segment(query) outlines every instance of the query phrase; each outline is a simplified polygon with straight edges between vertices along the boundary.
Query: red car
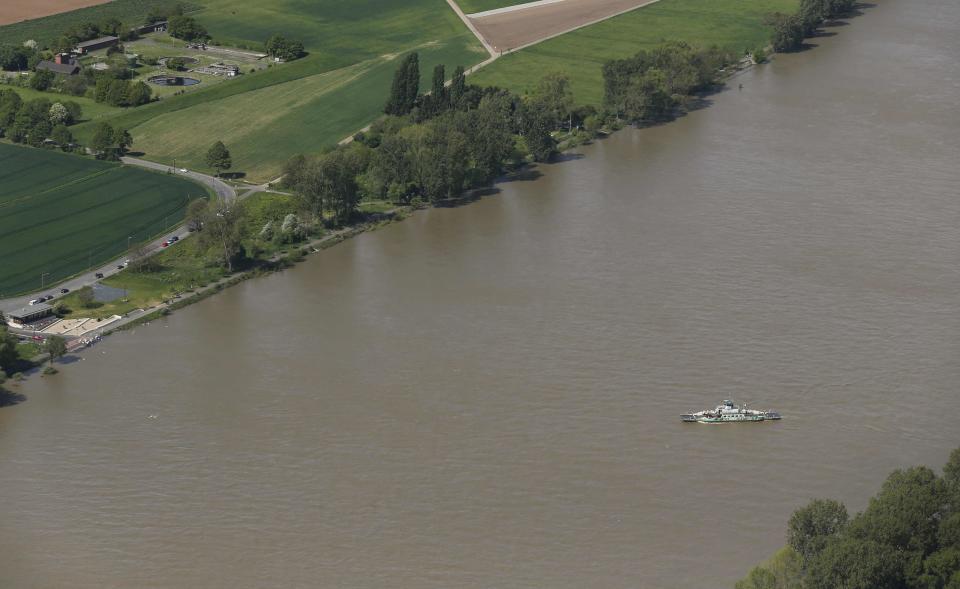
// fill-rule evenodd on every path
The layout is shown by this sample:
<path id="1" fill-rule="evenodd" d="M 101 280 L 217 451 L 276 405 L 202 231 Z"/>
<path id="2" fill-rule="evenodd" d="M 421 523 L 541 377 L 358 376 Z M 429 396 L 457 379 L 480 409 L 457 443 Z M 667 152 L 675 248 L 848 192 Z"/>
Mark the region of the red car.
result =
<path id="1" fill-rule="evenodd" d="M 167 241 L 165 241 L 161 244 L 163 248 L 169 247 L 168 246 L 171 244 Z"/>

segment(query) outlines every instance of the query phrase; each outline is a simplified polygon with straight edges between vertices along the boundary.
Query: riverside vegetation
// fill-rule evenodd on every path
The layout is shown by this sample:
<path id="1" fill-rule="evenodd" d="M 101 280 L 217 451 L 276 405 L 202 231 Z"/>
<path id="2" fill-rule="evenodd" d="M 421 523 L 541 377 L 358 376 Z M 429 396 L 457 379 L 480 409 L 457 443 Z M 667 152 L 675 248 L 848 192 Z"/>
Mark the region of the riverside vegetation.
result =
<path id="1" fill-rule="evenodd" d="M 739 589 L 960 589 L 960 447 L 952 452 L 941 477 L 925 465 L 896 471 L 890 474 L 877 495 L 871 498 L 866 509 L 850 519 L 844 504 L 828 499 L 817 499 L 793 513 L 788 524 L 788 545 L 766 563 L 753 569 L 746 578 L 735 585 Z"/>

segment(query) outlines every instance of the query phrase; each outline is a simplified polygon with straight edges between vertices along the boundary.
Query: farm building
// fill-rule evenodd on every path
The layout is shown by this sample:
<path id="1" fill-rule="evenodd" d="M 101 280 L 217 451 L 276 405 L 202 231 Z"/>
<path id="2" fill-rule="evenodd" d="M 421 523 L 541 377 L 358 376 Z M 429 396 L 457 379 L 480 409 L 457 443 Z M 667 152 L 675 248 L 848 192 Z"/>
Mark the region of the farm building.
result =
<path id="1" fill-rule="evenodd" d="M 112 36 L 108 36 L 86 41 L 78 44 L 75 50 L 76 53 L 83 54 L 92 51 L 116 45 L 119 41 L 118 37 Z"/>
<path id="2" fill-rule="evenodd" d="M 157 32 L 163 32 L 167 30 L 168 24 L 167 20 L 148 24 L 133 28 L 132 30 L 139 34 L 147 34 Z"/>
<path id="3" fill-rule="evenodd" d="M 17 311 L 7 313 L 8 321 L 15 327 L 21 328 L 33 321 L 52 315 L 54 309 L 49 305 L 41 303 L 33 306 L 25 307 Z"/>

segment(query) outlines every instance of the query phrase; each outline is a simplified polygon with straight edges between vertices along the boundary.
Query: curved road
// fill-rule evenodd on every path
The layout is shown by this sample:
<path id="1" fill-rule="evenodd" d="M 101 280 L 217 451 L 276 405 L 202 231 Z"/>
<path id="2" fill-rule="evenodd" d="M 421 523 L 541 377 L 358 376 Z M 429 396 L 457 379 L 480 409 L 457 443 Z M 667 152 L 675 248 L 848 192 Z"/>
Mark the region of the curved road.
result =
<path id="1" fill-rule="evenodd" d="M 54 295 L 55 299 L 47 303 L 51 304 L 61 296 L 60 289 L 66 288 L 72 291 L 99 281 L 95 273 L 101 273 L 106 277 L 120 272 L 118 265 L 128 256 L 124 255 L 89 271 L 59 283 L 54 283 L 43 289 L 30 294 L 0 300 L 0 311 L 8 312 L 15 311 L 28 306 L 29 301 L 43 295 Z M 176 173 L 210 187 L 224 202 L 234 202 L 238 197 L 235 189 L 218 178 L 192 171 Z M 174 234 L 182 240 L 190 234 L 182 224 L 162 236 L 144 245 L 150 256 L 162 250 L 161 244 Z M 133 158 L 125 157 L 120 159 L 124 164 L 137 166 L 163 172 L 171 170 L 170 166 Z M 246 192 L 244 196 L 263 189 L 263 187 L 257 186 Z"/>

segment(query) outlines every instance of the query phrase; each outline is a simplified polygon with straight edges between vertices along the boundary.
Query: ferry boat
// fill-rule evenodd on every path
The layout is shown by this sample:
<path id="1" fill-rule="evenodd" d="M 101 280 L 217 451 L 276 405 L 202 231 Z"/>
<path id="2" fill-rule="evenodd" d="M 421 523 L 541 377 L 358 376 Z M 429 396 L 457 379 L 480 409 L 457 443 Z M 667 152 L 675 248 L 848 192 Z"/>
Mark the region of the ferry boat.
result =
<path id="1" fill-rule="evenodd" d="M 742 408 L 729 400 L 724 400 L 722 404 L 711 410 L 706 410 L 690 414 L 681 415 L 682 422 L 716 423 L 739 422 L 756 422 L 783 419 L 778 412 L 748 409 L 745 404 Z"/>

